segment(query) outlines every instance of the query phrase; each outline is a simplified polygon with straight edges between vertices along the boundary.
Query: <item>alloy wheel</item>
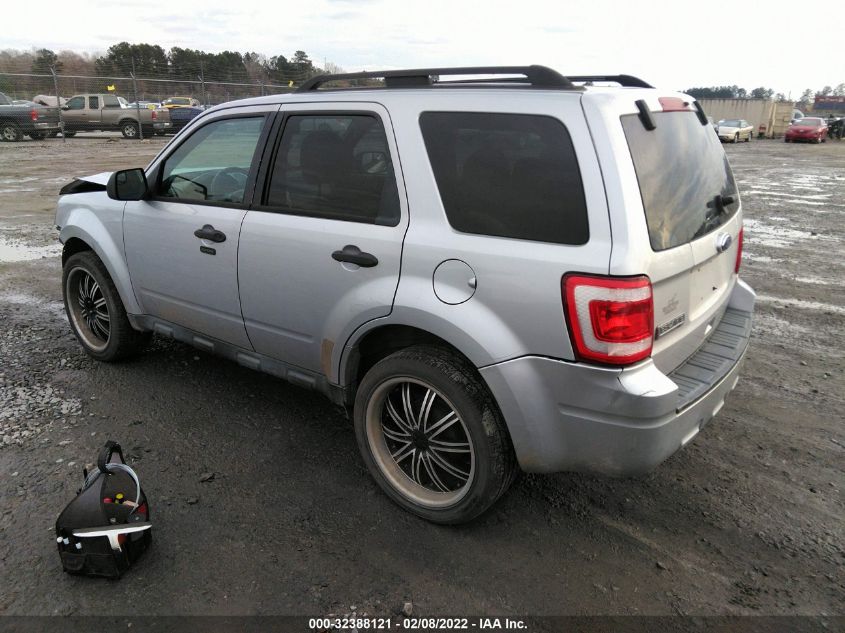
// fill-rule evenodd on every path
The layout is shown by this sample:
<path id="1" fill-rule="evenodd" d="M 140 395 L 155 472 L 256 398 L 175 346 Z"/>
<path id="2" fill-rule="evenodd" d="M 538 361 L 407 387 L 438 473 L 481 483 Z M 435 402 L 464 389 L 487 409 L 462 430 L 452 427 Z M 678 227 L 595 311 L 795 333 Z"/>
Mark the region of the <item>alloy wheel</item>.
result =
<path id="1" fill-rule="evenodd" d="M 87 345 L 96 351 L 104 350 L 110 338 L 110 316 L 107 302 L 100 285 L 94 277 L 85 269 L 77 267 L 68 274 L 66 292 L 69 311 L 74 327 Z"/>
<path id="2" fill-rule="evenodd" d="M 373 456 L 382 473 L 393 487 L 411 501 L 430 508 L 446 507 L 459 501 L 467 492 L 475 477 L 475 452 L 469 432 L 459 413 L 447 398 L 433 386 L 417 378 L 397 377 L 385 381 L 378 386 L 369 401 L 366 414 L 366 434 Z"/>

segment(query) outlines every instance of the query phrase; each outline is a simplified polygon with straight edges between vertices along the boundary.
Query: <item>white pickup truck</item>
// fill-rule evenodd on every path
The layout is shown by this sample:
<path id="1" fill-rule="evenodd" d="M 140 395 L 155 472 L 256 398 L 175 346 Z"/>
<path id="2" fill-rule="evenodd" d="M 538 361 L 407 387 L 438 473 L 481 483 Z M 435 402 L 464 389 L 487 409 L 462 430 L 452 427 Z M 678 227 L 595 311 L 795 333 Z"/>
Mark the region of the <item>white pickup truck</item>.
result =
<path id="1" fill-rule="evenodd" d="M 107 94 L 82 94 L 71 97 L 62 108 L 62 116 L 64 123 L 64 136 L 70 137 L 81 131 L 120 131 L 124 137 L 130 139 L 139 138 L 142 130 L 145 139 L 157 134 L 161 135 L 170 129 L 171 125 L 168 109 L 128 108 L 126 102 L 116 95 Z"/>

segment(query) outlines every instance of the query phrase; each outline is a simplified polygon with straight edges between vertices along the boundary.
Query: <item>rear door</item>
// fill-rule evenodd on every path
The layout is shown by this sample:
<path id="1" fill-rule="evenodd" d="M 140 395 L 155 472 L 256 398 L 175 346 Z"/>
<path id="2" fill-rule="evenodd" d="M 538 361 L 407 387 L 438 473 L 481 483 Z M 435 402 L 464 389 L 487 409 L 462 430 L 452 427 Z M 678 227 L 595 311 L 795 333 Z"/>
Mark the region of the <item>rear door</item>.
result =
<path id="1" fill-rule="evenodd" d="M 705 340 L 721 317 L 736 279 L 735 270 L 741 226 L 740 199 L 728 160 L 718 140 L 690 109 L 651 112 L 656 129 L 647 130 L 637 113 L 620 116 L 633 164 L 644 214 L 635 220 L 646 229 L 646 239 L 630 247 L 652 281 L 654 293 L 655 327 L 654 360 L 662 370 L 671 371 L 692 354 Z M 633 203 L 626 212 L 633 213 Z"/>
<path id="2" fill-rule="evenodd" d="M 99 95 L 89 95 L 87 105 L 87 119 L 86 124 L 89 129 L 99 129 L 102 117 L 101 114 L 101 103 Z"/>
<path id="3" fill-rule="evenodd" d="M 402 243 L 408 220 L 402 177 L 388 112 L 373 102 L 282 105 L 283 118 L 263 178 L 263 187 L 256 190 L 256 203 L 243 220 L 238 260 L 241 304 L 246 330 L 256 351 L 310 371 L 331 375 L 330 359 L 335 345 L 342 345 L 359 325 L 390 313 L 399 278 Z"/>

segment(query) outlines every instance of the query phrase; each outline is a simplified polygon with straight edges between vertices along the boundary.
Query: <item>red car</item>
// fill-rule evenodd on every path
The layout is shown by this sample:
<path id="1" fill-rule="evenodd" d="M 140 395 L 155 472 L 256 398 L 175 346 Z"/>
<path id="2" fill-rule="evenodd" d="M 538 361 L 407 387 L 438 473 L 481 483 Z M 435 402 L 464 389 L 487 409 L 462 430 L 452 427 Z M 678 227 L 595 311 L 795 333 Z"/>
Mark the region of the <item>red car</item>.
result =
<path id="1" fill-rule="evenodd" d="M 816 117 L 805 117 L 791 124 L 785 133 L 785 142 L 805 141 L 819 143 L 825 142 L 828 131 L 828 126 L 824 119 Z"/>

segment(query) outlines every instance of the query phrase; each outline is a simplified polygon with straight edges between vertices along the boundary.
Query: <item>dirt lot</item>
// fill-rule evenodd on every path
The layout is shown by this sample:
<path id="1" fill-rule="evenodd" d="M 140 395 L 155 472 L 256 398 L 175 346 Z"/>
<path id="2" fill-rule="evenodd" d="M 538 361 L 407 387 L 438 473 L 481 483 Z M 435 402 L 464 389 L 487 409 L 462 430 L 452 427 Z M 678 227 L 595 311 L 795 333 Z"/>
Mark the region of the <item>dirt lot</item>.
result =
<path id="1" fill-rule="evenodd" d="M 744 201 L 746 243 L 743 276 L 759 293 L 752 345 L 741 381 L 719 416 L 691 445 L 644 479 L 617 480 L 569 474 L 521 477 L 508 495 L 479 521 L 456 529 L 429 525 L 399 510 L 378 490 L 361 463 L 347 415 L 320 396 L 160 338 L 139 360 L 117 365 L 98 364 L 85 356 L 71 334 L 61 306 L 59 261 L 52 215 L 58 188 L 73 176 L 145 164 L 163 144 L 159 139 L 141 142 L 79 136 L 73 140 L 0 144 L 0 419 L 0 614 L 97 614 L 107 605 L 111 614 L 265 614 L 394 613 L 410 600 L 415 614 L 845 614 L 845 434 L 842 411 L 845 400 L 845 142 L 794 146 L 770 140 L 727 146 Z M 108 437 L 120 440 L 138 468 L 154 506 L 155 546 L 119 583 L 63 576 L 51 533 L 56 516 L 81 484 L 81 467 Z"/>

